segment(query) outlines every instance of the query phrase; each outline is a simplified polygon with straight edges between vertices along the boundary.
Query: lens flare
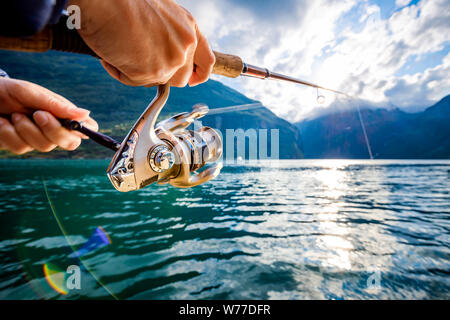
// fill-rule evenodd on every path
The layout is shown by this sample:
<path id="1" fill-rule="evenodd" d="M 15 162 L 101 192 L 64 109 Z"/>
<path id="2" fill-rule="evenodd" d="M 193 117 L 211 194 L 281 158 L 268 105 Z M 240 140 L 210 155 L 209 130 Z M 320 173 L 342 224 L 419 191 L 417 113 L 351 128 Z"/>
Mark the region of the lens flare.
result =
<path id="1" fill-rule="evenodd" d="M 64 295 L 68 295 L 68 291 L 65 285 L 65 279 L 66 273 L 53 264 L 51 263 L 46 263 L 43 267 L 44 275 L 47 282 L 50 286 L 53 289 L 60 294 Z"/>
<path id="2" fill-rule="evenodd" d="M 75 251 L 74 246 L 69 239 L 68 234 L 61 222 L 56 212 L 49 194 L 46 182 L 44 178 L 42 180 L 43 186 L 45 193 L 50 209 L 57 224 L 62 233 L 65 237 L 70 247 Z M 93 273 L 80 257 L 79 260 L 81 264 L 89 273 L 101 286 L 104 289 L 115 299 L 118 300 L 120 299 L 104 284 L 102 282 L 95 273 Z M 103 233 L 109 243 L 112 243 L 109 237 L 102 227 L 98 227 L 96 230 L 100 229 L 100 234 Z"/>
<path id="3" fill-rule="evenodd" d="M 100 226 L 95 229 L 95 230 L 91 236 L 83 246 L 75 252 L 69 255 L 69 258 L 78 258 L 83 256 L 98 249 L 106 246 L 112 243 L 110 238 L 106 231 Z"/>

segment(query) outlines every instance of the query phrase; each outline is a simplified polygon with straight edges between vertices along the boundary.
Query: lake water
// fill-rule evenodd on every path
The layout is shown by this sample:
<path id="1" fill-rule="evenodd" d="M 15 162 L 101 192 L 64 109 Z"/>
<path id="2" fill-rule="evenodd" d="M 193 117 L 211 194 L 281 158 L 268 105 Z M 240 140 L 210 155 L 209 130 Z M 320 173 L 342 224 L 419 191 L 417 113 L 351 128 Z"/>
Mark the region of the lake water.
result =
<path id="1" fill-rule="evenodd" d="M 450 299 L 450 161 L 313 161 L 305 160 L 226 166 L 216 181 L 191 189 L 176 189 L 166 186 L 152 186 L 136 192 L 121 194 L 114 189 L 105 175 L 107 161 L 81 160 L 22 161 L 2 160 L 0 164 L 0 299 L 37 298 L 75 299 L 83 298 L 116 299 L 408 299 Z M 61 273 L 60 284 L 66 284 L 72 274 L 65 271 L 69 265 L 80 266 L 80 289 L 74 288 L 59 293 L 53 282 L 44 277 L 44 264 Z M 97 247 L 95 240 L 78 258 L 74 251 L 80 249 L 99 225 L 109 236 L 112 243 Z"/>

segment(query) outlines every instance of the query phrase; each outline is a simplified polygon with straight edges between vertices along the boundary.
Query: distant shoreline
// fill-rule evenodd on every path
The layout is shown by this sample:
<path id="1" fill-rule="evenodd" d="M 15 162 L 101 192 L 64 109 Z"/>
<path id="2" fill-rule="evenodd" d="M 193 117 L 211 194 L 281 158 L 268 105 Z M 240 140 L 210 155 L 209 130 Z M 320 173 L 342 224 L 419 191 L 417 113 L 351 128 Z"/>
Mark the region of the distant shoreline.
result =
<path id="1" fill-rule="evenodd" d="M 235 162 L 231 162 L 231 164 L 249 164 L 261 162 L 284 161 L 282 162 L 291 161 L 337 161 L 356 161 L 374 162 L 385 161 L 412 161 L 410 162 L 419 161 L 429 161 L 433 162 L 440 161 L 450 161 L 450 159 L 444 158 L 385 158 L 381 159 L 355 158 L 297 158 L 295 159 L 283 159 L 273 160 L 269 159 L 257 160 L 246 160 L 239 163 Z M 90 161 L 97 160 L 110 161 L 113 157 L 107 158 L 57 158 L 47 157 L 49 158 L 41 157 L 31 157 L 23 158 L 11 156 L 2 158 L 0 156 L 0 161 L 45 161 Z"/>

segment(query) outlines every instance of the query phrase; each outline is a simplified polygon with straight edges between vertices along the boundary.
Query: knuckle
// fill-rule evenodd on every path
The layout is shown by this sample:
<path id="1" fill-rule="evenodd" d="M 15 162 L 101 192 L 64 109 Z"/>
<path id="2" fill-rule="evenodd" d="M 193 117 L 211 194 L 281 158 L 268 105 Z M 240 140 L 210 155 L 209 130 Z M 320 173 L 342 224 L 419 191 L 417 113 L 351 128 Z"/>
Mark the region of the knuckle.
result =
<path id="1" fill-rule="evenodd" d="M 175 79 L 177 80 L 172 80 L 170 81 L 172 86 L 177 87 L 181 87 L 179 88 L 185 87 L 188 83 L 188 79 Z"/>
<path id="2" fill-rule="evenodd" d="M 163 79 L 167 78 L 167 75 L 170 71 L 165 70 L 161 68 L 156 70 L 155 69 L 154 74 L 155 78 L 159 81 L 159 80 L 163 80 Z"/>
<path id="3" fill-rule="evenodd" d="M 20 96 L 21 97 L 22 97 L 26 94 L 28 94 L 36 91 L 35 85 L 32 83 L 27 81 L 21 80 L 17 80 L 11 82 L 8 87 L 8 92 L 12 98 L 13 96 L 16 101 L 21 100 Z"/>
<path id="4" fill-rule="evenodd" d="M 181 67 L 185 64 L 186 58 L 185 52 L 180 52 L 174 56 L 171 60 L 169 64 L 169 68 L 173 70 L 173 69 L 177 69 Z"/>
<path id="5" fill-rule="evenodd" d="M 180 29 L 178 33 L 178 38 L 176 42 L 179 47 L 181 50 L 184 57 L 186 51 L 188 51 L 191 47 L 196 45 L 197 42 L 196 29 L 192 27 L 186 27 L 186 26 Z"/>
<path id="6" fill-rule="evenodd" d="M 205 82 L 209 79 L 209 75 L 207 74 L 203 75 L 198 77 L 198 84 L 204 83 Z"/>
<path id="7" fill-rule="evenodd" d="M 0 138 L 4 139 L 6 140 L 11 133 L 12 133 L 13 129 L 11 125 L 7 124 L 0 126 Z"/>
<path id="8" fill-rule="evenodd" d="M 50 144 L 45 144 L 47 145 L 43 145 L 36 149 L 39 151 L 42 152 L 48 152 L 52 151 L 55 147 L 54 145 Z"/>
<path id="9" fill-rule="evenodd" d="M 197 44 L 197 38 L 195 34 L 195 31 L 189 30 L 186 32 L 185 32 L 182 38 L 182 46 L 185 51 L 189 50 L 189 48 Z"/>
<path id="10" fill-rule="evenodd" d="M 135 69 L 130 69 L 127 73 L 127 77 L 132 80 L 140 80 L 145 76 L 145 72 L 141 71 L 143 70 Z"/>
<path id="11" fill-rule="evenodd" d="M 13 146 L 15 147 L 11 148 L 11 152 L 17 155 L 22 155 L 30 151 L 31 151 L 29 147 L 25 146 Z"/>
<path id="12" fill-rule="evenodd" d="M 8 86 L 11 91 L 15 93 L 18 92 L 25 90 L 30 90 L 31 88 L 31 83 L 21 80 L 16 80 L 18 81 L 13 81 L 9 83 L 9 86 Z"/>
<path id="13" fill-rule="evenodd" d="M 177 82 L 173 84 L 174 87 L 183 88 L 187 85 L 187 81 L 186 83 L 184 82 Z"/>
<path id="14" fill-rule="evenodd" d="M 127 80 L 132 81 L 130 85 L 135 86 L 141 86 L 146 84 L 150 82 L 155 78 L 159 79 L 163 73 L 163 70 L 157 69 L 159 70 L 133 71 L 129 73 L 126 74 L 126 76 Z"/>
<path id="15" fill-rule="evenodd" d="M 24 86 L 22 83 L 22 81 L 12 81 L 10 82 L 9 82 L 7 87 L 8 91 L 9 92 L 14 95 L 25 87 Z"/>
<path id="16" fill-rule="evenodd" d="M 149 78 L 149 82 L 152 83 L 156 83 L 160 84 L 165 83 L 169 80 L 171 75 L 175 69 L 176 68 L 169 68 L 165 69 L 159 68 L 161 69 L 158 69 L 153 72 L 153 76 L 151 80 Z"/>
<path id="17" fill-rule="evenodd" d="M 5 103 L 5 101 L 17 101 L 17 98 L 27 90 L 26 87 L 27 85 L 25 81 L 13 81 L 15 80 L 6 82 L 5 91 L 5 95 L 2 94 L 2 102 Z"/>
<path id="18" fill-rule="evenodd" d="M 211 52 L 210 53 L 207 57 L 206 59 L 206 63 L 212 68 L 214 65 L 216 61 L 216 59 L 215 55 Z"/>
<path id="19" fill-rule="evenodd" d="M 27 123 L 23 120 L 25 119 L 20 119 L 20 120 L 16 122 L 13 124 L 14 128 L 16 131 L 17 132 L 25 133 L 28 132 L 28 128 Z"/>
<path id="20" fill-rule="evenodd" d="M 49 95 L 48 97 L 47 95 L 45 102 L 50 110 L 54 110 L 60 108 L 60 101 L 59 101 L 54 97 Z"/>

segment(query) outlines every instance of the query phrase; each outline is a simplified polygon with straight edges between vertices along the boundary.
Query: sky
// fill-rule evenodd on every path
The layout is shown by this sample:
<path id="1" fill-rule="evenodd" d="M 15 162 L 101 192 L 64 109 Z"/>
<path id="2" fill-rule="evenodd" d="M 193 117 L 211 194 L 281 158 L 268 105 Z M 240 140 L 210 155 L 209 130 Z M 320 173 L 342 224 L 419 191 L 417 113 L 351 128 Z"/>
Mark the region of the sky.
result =
<path id="1" fill-rule="evenodd" d="M 339 90 L 355 96 L 358 100 L 339 97 L 324 91 L 318 91 L 327 98 L 324 104 L 318 104 L 316 89 L 286 83 L 246 78 L 228 79 L 217 76 L 212 77 L 240 91 L 249 97 L 260 101 L 279 116 L 291 121 L 298 121 L 326 111 L 339 105 L 365 104 L 381 107 L 397 107 L 410 112 L 420 111 L 438 101 L 450 92 L 450 0 L 316 0 L 312 1 L 300 0 L 178 0 L 178 2 L 191 12 L 214 50 L 239 55 L 246 63 L 266 67 L 273 71 L 283 73 Z"/>

